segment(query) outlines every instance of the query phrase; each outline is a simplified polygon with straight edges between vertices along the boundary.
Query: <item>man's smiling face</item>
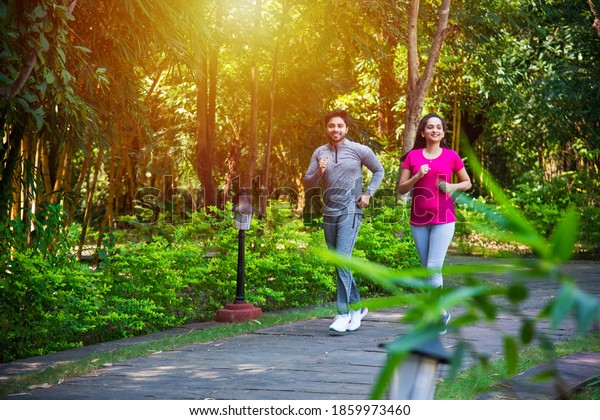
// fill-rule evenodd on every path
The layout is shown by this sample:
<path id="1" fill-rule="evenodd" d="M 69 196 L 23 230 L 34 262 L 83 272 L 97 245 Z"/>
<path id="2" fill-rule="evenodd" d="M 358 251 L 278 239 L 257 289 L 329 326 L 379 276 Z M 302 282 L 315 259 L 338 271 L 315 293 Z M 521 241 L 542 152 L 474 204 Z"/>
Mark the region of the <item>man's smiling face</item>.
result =
<path id="1" fill-rule="evenodd" d="M 346 125 L 344 121 L 341 117 L 332 117 L 327 123 L 327 134 L 332 144 L 339 144 L 344 140 L 346 135 L 348 131 L 348 127 Z"/>

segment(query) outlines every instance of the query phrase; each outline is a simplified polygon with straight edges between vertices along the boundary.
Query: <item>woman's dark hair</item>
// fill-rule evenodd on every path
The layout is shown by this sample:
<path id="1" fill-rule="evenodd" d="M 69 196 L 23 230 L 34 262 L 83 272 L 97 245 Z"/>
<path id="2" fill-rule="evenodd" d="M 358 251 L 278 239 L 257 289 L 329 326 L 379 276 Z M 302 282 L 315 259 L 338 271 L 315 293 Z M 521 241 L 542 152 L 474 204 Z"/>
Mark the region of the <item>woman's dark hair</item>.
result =
<path id="1" fill-rule="evenodd" d="M 438 118 L 442 122 L 442 126 L 445 134 L 447 131 L 447 125 L 445 119 L 439 115 L 434 113 L 430 113 L 425 116 L 420 120 L 415 137 L 412 149 L 409 152 L 416 149 L 421 149 L 426 147 L 426 141 L 423 135 L 424 130 L 426 125 L 431 118 Z M 446 142 L 445 136 L 440 143 L 441 148 L 450 148 Z M 408 153 L 404 154 L 400 160 L 403 161 L 405 160 Z"/>
<path id="2" fill-rule="evenodd" d="M 326 126 L 332 118 L 338 117 L 342 118 L 344 122 L 347 127 L 349 126 L 349 117 L 347 111 L 339 109 L 335 109 L 327 113 L 324 120 Z"/>

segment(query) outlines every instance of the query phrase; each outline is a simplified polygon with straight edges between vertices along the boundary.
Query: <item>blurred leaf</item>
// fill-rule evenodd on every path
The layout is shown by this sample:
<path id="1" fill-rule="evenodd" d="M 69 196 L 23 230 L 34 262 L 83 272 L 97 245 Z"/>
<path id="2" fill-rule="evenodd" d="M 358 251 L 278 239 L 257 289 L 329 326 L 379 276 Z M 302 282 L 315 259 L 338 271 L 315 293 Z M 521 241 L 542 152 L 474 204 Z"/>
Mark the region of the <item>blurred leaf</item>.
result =
<path id="1" fill-rule="evenodd" d="M 75 48 L 86 53 L 90 53 L 92 52 L 89 48 L 82 46 L 77 45 L 76 47 L 75 45 Z"/>
<path id="2" fill-rule="evenodd" d="M 535 324 L 532 320 L 528 319 L 525 319 L 521 327 L 520 336 L 521 340 L 523 344 L 527 344 L 531 343 L 534 337 L 535 333 Z"/>
<path id="3" fill-rule="evenodd" d="M 391 296 L 368 299 L 368 305 L 369 309 L 375 310 L 380 309 L 400 306 L 408 304 L 419 300 L 419 295 L 415 294 L 410 294 L 402 294 Z"/>
<path id="4" fill-rule="evenodd" d="M 468 300 L 475 297 L 484 295 L 488 292 L 485 286 L 477 286 L 475 287 L 470 287 L 448 288 L 446 292 L 440 297 L 440 308 L 450 308 L 462 304 Z"/>
<path id="5" fill-rule="evenodd" d="M 557 227 L 552 238 L 552 248 L 554 260 L 558 263 L 566 262 L 570 259 L 573 253 L 575 244 L 577 240 L 579 231 L 579 214 L 576 210 L 572 208 L 566 214 Z"/>
<path id="6" fill-rule="evenodd" d="M 439 333 L 437 329 L 433 328 L 429 328 L 425 330 L 415 331 L 411 331 L 408 333 L 383 346 L 391 355 L 401 355 L 407 353 L 429 341 L 438 337 Z"/>
<path id="7" fill-rule="evenodd" d="M 53 84 L 56 79 L 54 75 L 50 70 L 46 75 L 45 79 L 48 84 Z"/>
<path id="8" fill-rule="evenodd" d="M 315 251 L 325 260 L 339 266 L 343 266 L 360 273 L 381 284 L 389 288 L 396 289 L 400 286 L 426 290 L 433 289 L 423 280 L 437 271 L 423 268 L 396 270 L 389 269 L 377 264 L 343 255 L 327 249 L 320 249 Z M 511 270 L 514 266 L 507 264 L 497 263 L 499 264 L 488 264 L 480 266 L 466 265 L 457 265 L 444 267 L 444 274 L 464 274 L 501 273 Z"/>
<path id="9" fill-rule="evenodd" d="M 555 346 L 553 342 L 546 335 L 542 334 L 537 337 L 542 349 L 551 353 L 555 353 Z"/>
<path id="10" fill-rule="evenodd" d="M 44 34 L 45 33 L 40 33 L 40 45 L 42 49 L 42 51 L 48 51 L 49 47 L 50 46 L 48 41 Z"/>
<path id="11" fill-rule="evenodd" d="M 516 341 L 513 337 L 508 336 L 504 336 L 504 346 L 505 360 L 507 365 L 508 373 L 512 375 L 516 374 L 517 369 L 518 357 L 518 347 Z"/>
<path id="12" fill-rule="evenodd" d="M 486 316 L 486 318 L 491 320 L 494 319 L 497 314 L 498 310 L 497 305 L 490 301 L 487 296 L 478 296 L 474 298 L 474 302 Z"/>
<path id="13" fill-rule="evenodd" d="M 46 15 L 47 17 L 47 11 L 43 9 L 43 8 L 39 5 L 35 7 L 32 13 L 33 16 L 37 18 L 44 18 Z"/>
<path id="14" fill-rule="evenodd" d="M 383 367 L 380 371 L 378 376 L 371 390 L 371 394 L 368 398 L 372 400 L 377 400 L 384 399 L 385 393 L 387 389 L 388 389 L 394 374 L 399 365 L 403 362 L 407 354 L 402 355 L 390 355 L 387 359 Z"/>
<path id="15" fill-rule="evenodd" d="M 29 103 L 22 98 L 18 97 L 17 99 L 16 97 L 16 102 L 22 106 L 28 113 L 31 113 L 32 111 L 29 105 Z"/>
<path id="16" fill-rule="evenodd" d="M 568 316 L 574 304 L 576 295 L 576 289 L 574 285 L 571 281 L 568 281 L 563 283 L 555 300 L 552 306 L 551 315 L 551 328 L 556 329 Z"/>
<path id="17" fill-rule="evenodd" d="M 423 269 L 417 269 L 397 271 L 389 269 L 380 265 L 350 257 L 325 249 L 320 249 L 316 251 L 323 259 L 332 263 L 338 266 L 343 266 L 360 273 L 385 286 L 394 288 L 398 286 L 402 286 L 420 289 L 425 289 L 430 288 L 427 283 L 419 279 L 429 276 L 429 270 Z"/>
<path id="18" fill-rule="evenodd" d="M 576 313 L 575 313 L 577 324 L 577 331 L 579 335 L 583 335 L 594 323 L 596 321 L 600 320 L 600 302 L 597 298 L 579 290 L 576 293 L 575 299 Z"/>
<path id="19" fill-rule="evenodd" d="M 41 108 L 37 108 L 32 114 L 34 118 L 37 130 L 41 129 L 43 124 L 44 116 L 44 110 Z"/>
<path id="20" fill-rule="evenodd" d="M 507 298 L 513 303 L 519 303 L 523 301 L 528 297 L 529 293 L 528 289 L 524 284 L 513 283 L 508 287 L 507 294 Z"/>
<path id="21" fill-rule="evenodd" d="M 467 346 L 464 341 L 459 341 L 456 346 L 452 355 L 450 365 L 450 370 L 447 376 L 451 378 L 456 377 L 460 369 L 463 358 L 466 353 Z"/>
<path id="22" fill-rule="evenodd" d="M 546 382 L 553 379 L 557 374 L 556 370 L 552 368 L 543 371 L 533 377 L 534 382 Z"/>

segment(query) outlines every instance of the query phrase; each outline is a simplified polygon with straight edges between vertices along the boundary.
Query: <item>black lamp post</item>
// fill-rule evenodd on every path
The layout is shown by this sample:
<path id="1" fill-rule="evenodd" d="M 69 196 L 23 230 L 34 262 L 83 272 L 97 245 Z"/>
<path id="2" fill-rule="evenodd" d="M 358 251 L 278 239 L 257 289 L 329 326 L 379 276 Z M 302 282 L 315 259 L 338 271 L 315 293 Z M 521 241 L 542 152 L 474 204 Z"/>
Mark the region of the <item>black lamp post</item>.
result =
<path id="1" fill-rule="evenodd" d="M 238 257 L 236 287 L 236 295 L 234 303 L 228 304 L 224 308 L 217 310 L 215 321 L 219 322 L 241 322 L 257 318 L 262 315 L 261 309 L 255 307 L 251 304 L 245 302 L 245 232 L 250 229 L 252 217 L 254 211 L 251 203 L 246 194 L 242 192 L 239 197 L 238 203 L 233 207 L 235 227 L 238 231 Z"/>
<path id="2" fill-rule="evenodd" d="M 245 302 L 245 232 L 250 229 L 253 212 L 252 206 L 245 193 L 240 195 L 238 203 L 233 207 L 235 227 L 238 231 L 238 259 L 237 270 L 236 293 L 235 303 L 241 303 Z"/>
<path id="3" fill-rule="evenodd" d="M 389 391 L 389 398 L 395 400 L 432 400 L 434 397 L 437 375 L 437 369 L 439 364 L 448 364 L 450 360 L 449 355 L 443 347 L 439 337 L 436 336 L 423 344 L 414 348 L 400 366 L 398 366 L 393 375 Z"/>

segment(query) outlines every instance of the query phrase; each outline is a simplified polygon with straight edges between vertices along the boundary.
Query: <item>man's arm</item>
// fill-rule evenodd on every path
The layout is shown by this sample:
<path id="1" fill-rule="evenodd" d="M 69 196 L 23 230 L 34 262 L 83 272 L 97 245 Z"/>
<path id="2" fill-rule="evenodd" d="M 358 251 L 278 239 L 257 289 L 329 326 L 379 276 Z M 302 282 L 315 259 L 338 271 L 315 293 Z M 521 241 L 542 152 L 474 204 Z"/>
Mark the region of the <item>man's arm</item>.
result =
<path id="1" fill-rule="evenodd" d="M 363 163 L 372 173 L 371 181 L 370 181 L 369 185 L 365 191 L 366 194 L 373 196 L 375 192 L 379 187 L 384 177 L 385 173 L 384 169 L 382 165 L 378 159 L 375 154 L 370 148 L 366 147 L 367 151 L 364 156 Z"/>
<path id="2" fill-rule="evenodd" d="M 318 155 L 316 149 L 311 158 L 309 166 L 306 173 L 303 181 L 306 189 L 309 189 L 317 187 L 322 176 L 319 169 Z"/>

